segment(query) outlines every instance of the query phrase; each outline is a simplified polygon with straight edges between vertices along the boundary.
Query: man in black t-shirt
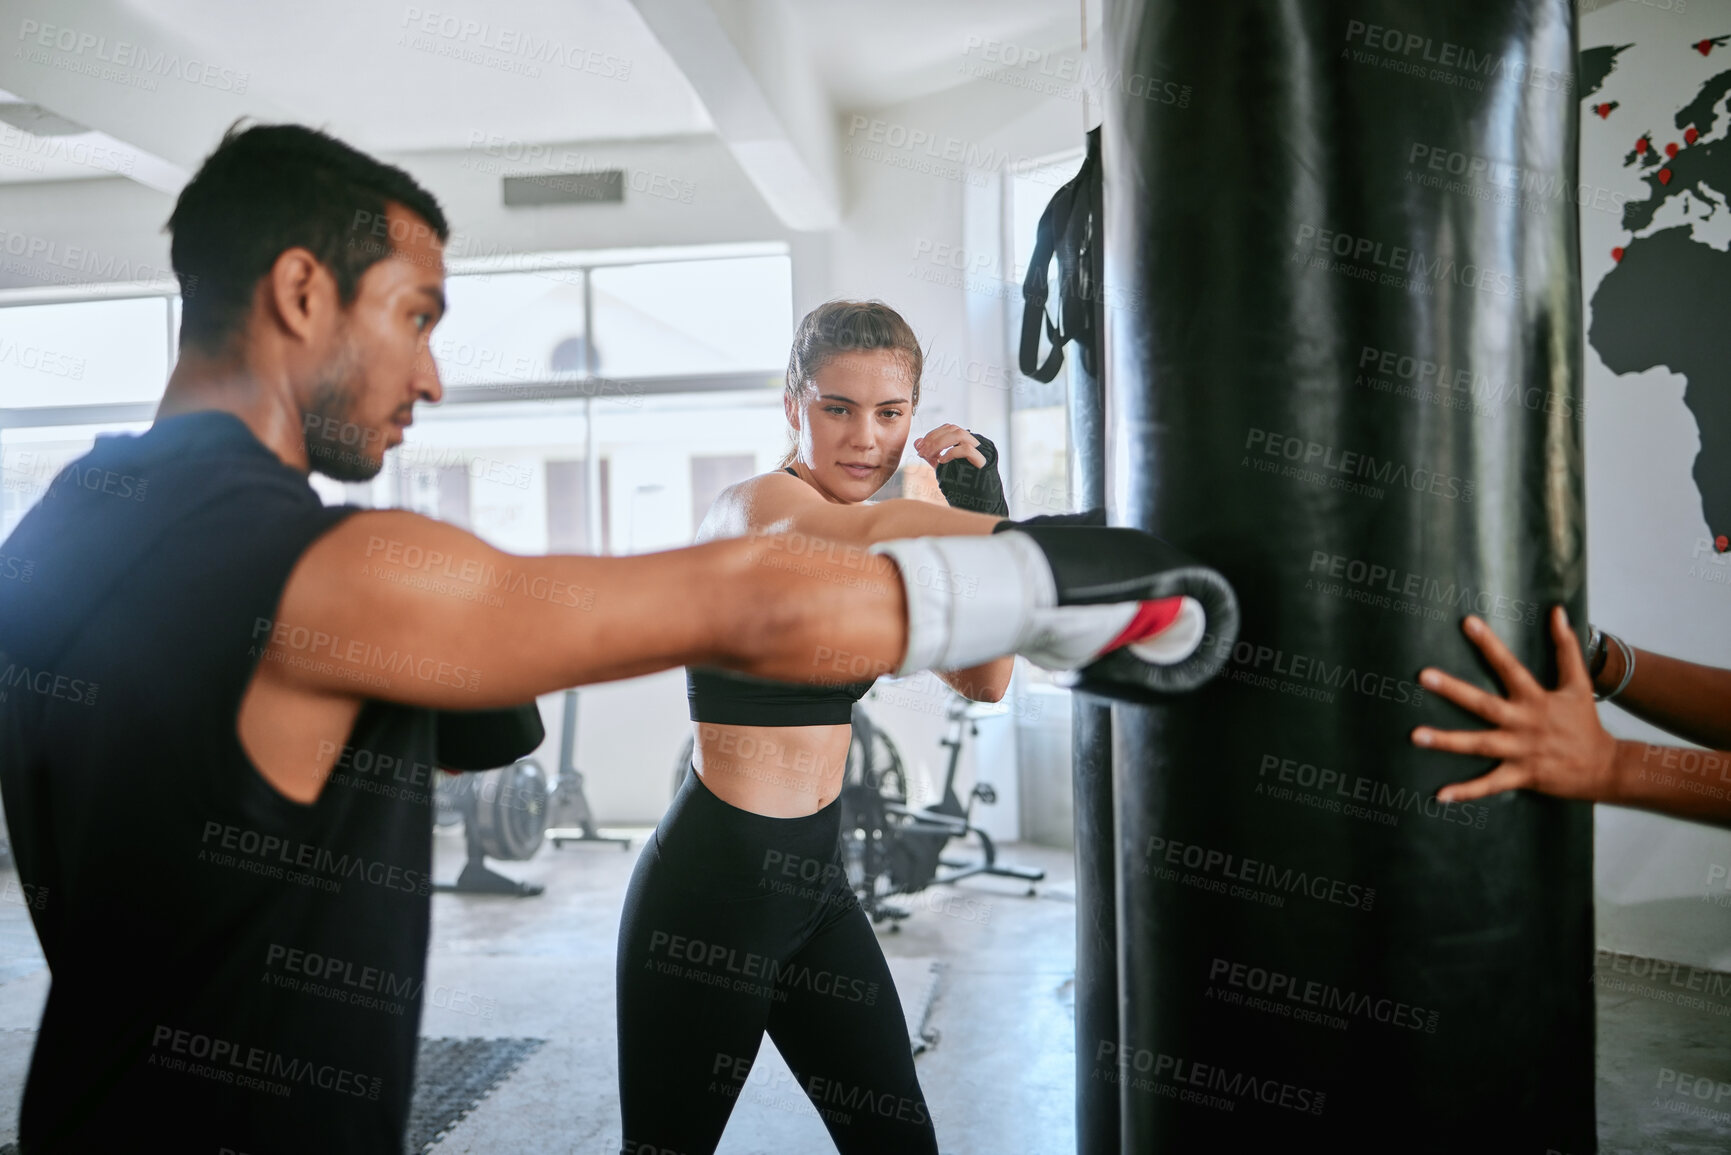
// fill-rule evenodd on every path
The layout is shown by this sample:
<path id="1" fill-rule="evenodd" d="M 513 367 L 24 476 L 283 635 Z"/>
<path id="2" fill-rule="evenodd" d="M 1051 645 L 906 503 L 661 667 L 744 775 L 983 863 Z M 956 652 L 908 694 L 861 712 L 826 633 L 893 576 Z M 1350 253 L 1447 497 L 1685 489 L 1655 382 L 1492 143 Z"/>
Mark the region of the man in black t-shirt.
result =
<path id="1" fill-rule="evenodd" d="M 427 942 L 434 712 L 408 705 L 370 701 L 335 745 L 348 747 L 344 767 L 393 765 L 377 782 L 339 766 L 316 799 L 292 800 L 252 767 L 234 721 L 256 664 L 267 652 L 278 600 L 289 573 L 310 542 L 357 511 L 323 507 L 303 476 L 273 455 L 235 414 L 211 410 L 162 419 L 142 437 L 108 438 L 63 474 L 9 540 L 8 550 L 38 560 L 30 584 L 6 602 L 3 706 L 6 804 L 19 870 L 42 900 L 36 920 L 53 979 L 22 1108 L 26 1149 L 127 1150 L 151 1147 L 137 1127 L 170 1103 L 180 1108 L 156 1139 L 190 1151 L 396 1150 L 406 1116 Z M 293 770 L 314 761 L 297 751 Z"/>

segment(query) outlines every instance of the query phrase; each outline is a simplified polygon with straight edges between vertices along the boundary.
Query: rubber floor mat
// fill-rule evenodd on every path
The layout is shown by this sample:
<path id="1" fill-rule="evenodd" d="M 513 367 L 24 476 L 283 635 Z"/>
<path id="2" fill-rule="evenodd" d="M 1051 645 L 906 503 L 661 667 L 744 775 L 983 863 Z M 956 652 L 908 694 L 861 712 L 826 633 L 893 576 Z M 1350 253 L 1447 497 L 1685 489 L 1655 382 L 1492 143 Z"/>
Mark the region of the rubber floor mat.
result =
<path id="1" fill-rule="evenodd" d="M 423 1038 L 419 1040 L 415 1088 L 405 1139 L 405 1155 L 427 1151 L 488 1095 L 506 1081 L 524 1061 L 545 1042 L 534 1038 Z"/>

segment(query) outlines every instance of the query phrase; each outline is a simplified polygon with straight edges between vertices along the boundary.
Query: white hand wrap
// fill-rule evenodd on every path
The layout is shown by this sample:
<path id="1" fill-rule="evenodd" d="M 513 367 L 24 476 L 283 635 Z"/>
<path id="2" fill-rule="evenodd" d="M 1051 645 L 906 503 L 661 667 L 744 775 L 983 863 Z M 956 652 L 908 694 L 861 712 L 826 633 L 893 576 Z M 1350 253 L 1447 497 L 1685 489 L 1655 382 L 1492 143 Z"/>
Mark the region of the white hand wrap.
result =
<path id="1" fill-rule="evenodd" d="M 1183 596 L 1178 617 L 1157 635 L 1144 641 L 1130 643 L 1126 648 L 1142 660 L 1158 665 L 1175 665 L 1187 659 L 1199 649 L 1206 635 L 1207 626 L 1204 608 L 1195 598 Z"/>
<path id="2" fill-rule="evenodd" d="M 1057 671 L 1072 670 L 1087 664 L 1097 658 L 1109 643 L 1121 635 L 1139 611 L 1139 602 L 1124 602 L 1058 607 L 1037 611 L 1032 616 L 1026 633 L 1016 651 L 1044 669 Z"/>
<path id="3" fill-rule="evenodd" d="M 990 535 L 898 539 L 874 544 L 870 552 L 888 555 L 900 569 L 907 598 L 909 635 L 906 656 L 896 674 L 901 676 L 925 669 L 961 669 L 1021 650 L 1025 635 L 1031 631 L 1037 612 L 1056 605 L 1055 579 L 1042 552 L 1028 536 L 1008 532 Z"/>
<path id="4" fill-rule="evenodd" d="M 926 669 L 961 669 L 1014 652 L 1049 670 L 1073 670 L 1092 661 L 1129 626 L 1139 609 L 1137 601 L 1060 607 L 1051 568 L 1039 546 L 1025 534 L 1006 532 L 992 535 L 900 539 L 875 544 L 870 551 L 889 556 L 899 567 L 908 599 L 909 645 L 897 677 Z M 1207 629 L 1202 605 L 1186 596 L 1176 621 L 1156 637 L 1129 645 L 1137 657 L 1154 664 L 1169 665 L 1184 661 L 1199 647 Z"/>

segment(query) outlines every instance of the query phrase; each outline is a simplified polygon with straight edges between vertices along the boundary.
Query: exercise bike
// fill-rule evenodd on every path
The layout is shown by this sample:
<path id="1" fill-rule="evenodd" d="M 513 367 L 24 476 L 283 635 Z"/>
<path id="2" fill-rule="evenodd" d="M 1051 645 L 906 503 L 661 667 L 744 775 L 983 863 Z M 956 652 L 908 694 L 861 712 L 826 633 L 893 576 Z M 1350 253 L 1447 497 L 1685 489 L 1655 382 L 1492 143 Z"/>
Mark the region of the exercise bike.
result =
<path id="1" fill-rule="evenodd" d="M 999 864 L 994 840 L 970 821 L 974 803 L 995 804 L 998 796 L 990 783 L 976 783 L 963 803 L 955 787 L 964 737 L 978 737 L 978 717 L 999 713 L 1001 709 L 953 695 L 945 713 L 949 729 L 939 743 L 949 751 L 943 793 L 936 804 L 912 808 L 898 751 L 875 726 L 866 748 L 882 741 L 887 756 L 863 761 L 860 781 L 843 786 L 844 805 L 851 793 L 853 804 L 843 812 L 844 857 L 851 865 L 857 858 L 862 878 L 855 891 L 874 922 L 904 919 L 911 912 L 883 900 L 897 896 L 912 895 L 935 883 L 947 885 L 978 874 L 1014 878 L 1030 883 L 1027 894 L 1035 895 L 1033 884 L 1046 878 L 1043 868 Z M 965 839 L 971 835 L 979 840 L 979 857 L 971 859 L 944 857 L 942 852 L 951 839 Z"/>

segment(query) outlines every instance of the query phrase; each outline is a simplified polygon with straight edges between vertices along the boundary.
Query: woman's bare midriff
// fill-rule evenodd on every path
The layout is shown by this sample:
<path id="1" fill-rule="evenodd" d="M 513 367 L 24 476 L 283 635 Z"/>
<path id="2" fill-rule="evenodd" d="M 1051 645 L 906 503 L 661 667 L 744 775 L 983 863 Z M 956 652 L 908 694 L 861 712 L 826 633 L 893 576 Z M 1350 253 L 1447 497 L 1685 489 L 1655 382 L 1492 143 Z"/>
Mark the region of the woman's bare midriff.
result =
<path id="1" fill-rule="evenodd" d="M 813 814 L 827 806 L 840 792 L 851 733 L 849 725 L 776 726 L 770 727 L 694 722 L 694 765 L 705 786 L 720 799 L 737 808 L 769 817 L 792 818 Z"/>

